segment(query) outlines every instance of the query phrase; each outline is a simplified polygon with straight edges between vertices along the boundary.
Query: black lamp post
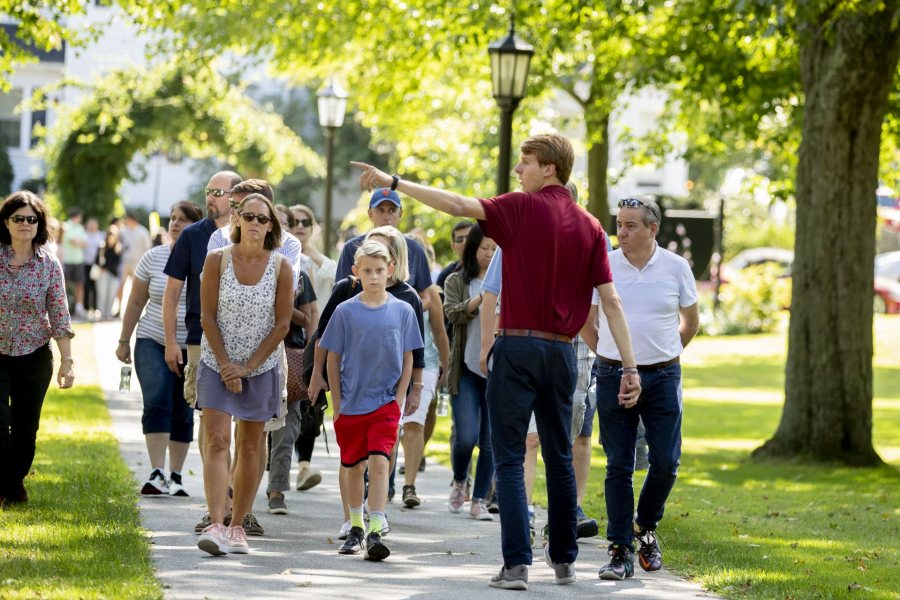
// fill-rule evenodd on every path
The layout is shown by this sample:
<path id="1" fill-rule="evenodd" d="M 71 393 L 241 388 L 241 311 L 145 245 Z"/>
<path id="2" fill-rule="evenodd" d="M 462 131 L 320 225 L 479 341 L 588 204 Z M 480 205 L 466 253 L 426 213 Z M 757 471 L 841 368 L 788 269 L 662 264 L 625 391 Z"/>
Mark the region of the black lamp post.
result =
<path id="1" fill-rule="evenodd" d="M 534 52 L 533 47 L 516 37 L 514 29 L 514 15 L 511 15 L 509 32 L 505 38 L 490 45 L 489 50 L 491 61 L 493 95 L 501 111 L 500 149 L 497 182 L 497 191 L 498 195 L 509 191 L 510 167 L 510 152 L 512 129 L 512 115 L 525 93 L 530 62 Z"/>
<path id="2" fill-rule="evenodd" d="M 348 96 L 347 92 L 337 83 L 330 81 L 327 87 L 317 92 L 318 113 L 320 125 L 324 128 L 326 139 L 326 182 L 323 233 L 324 252 L 327 256 L 331 252 L 332 234 L 332 201 L 334 134 L 336 129 L 342 126 L 344 119 Z"/>

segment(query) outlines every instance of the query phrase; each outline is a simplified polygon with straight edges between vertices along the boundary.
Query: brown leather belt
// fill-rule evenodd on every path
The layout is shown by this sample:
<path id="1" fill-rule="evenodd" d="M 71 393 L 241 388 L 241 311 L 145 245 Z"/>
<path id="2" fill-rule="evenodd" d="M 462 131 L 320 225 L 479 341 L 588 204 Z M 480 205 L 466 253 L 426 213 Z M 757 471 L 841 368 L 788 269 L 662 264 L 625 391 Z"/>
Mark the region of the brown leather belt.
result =
<path id="1" fill-rule="evenodd" d="M 637 365 L 637 370 L 656 370 L 680 363 L 680 357 L 676 357 L 668 361 L 647 365 Z M 608 365 L 621 368 L 623 363 L 619 360 L 614 360 L 598 355 L 597 354 L 597 359 L 601 362 Z"/>
<path id="2" fill-rule="evenodd" d="M 507 336 L 530 337 L 561 342 L 572 343 L 573 339 L 564 335 L 528 329 L 498 329 L 496 336 L 499 337 Z"/>

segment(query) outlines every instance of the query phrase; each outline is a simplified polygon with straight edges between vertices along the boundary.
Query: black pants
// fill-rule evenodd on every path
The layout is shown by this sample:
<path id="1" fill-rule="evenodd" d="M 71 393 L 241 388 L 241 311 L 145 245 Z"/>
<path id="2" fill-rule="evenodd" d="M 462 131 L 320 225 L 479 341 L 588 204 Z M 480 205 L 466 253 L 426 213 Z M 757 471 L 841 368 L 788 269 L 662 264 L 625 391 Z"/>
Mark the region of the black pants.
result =
<path id="1" fill-rule="evenodd" d="M 90 278 L 90 272 L 92 265 L 85 264 L 83 265 L 85 270 L 84 281 L 84 300 L 83 305 L 86 310 L 93 310 L 97 309 L 97 294 L 95 282 L 94 280 Z"/>
<path id="2" fill-rule="evenodd" d="M 35 454 L 36 440 L 44 398 L 52 376 L 53 358 L 48 344 L 29 354 L 21 356 L 0 355 L 0 495 L 7 495 L 19 487 L 31 468 Z"/>

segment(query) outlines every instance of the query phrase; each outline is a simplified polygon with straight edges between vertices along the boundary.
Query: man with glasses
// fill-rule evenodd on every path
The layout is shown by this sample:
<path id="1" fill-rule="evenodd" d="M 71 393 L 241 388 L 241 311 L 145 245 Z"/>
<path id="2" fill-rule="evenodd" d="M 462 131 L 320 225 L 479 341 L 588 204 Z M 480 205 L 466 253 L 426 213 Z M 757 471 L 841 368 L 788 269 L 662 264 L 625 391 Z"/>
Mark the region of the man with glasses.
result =
<path id="1" fill-rule="evenodd" d="M 211 235 L 219 228 L 227 224 L 230 218 L 229 199 L 231 189 L 243 180 L 236 172 L 222 171 L 213 175 L 205 189 L 208 217 L 185 228 L 174 246 L 163 272 L 168 276 L 163 298 L 163 322 L 165 334 L 165 360 L 170 370 L 181 376 L 183 362 L 182 353 L 176 338 L 176 322 L 179 300 L 186 283 L 186 305 L 185 322 L 187 330 L 187 363 L 184 367 L 184 399 L 193 406 L 196 401 L 196 369 L 200 359 L 200 345 L 202 337 L 200 295 L 200 277 L 207 254 L 207 245 Z M 195 529 L 197 533 L 210 524 L 208 512 Z M 198 445 L 203 458 L 203 423 L 201 418 Z"/>
<path id="2" fill-rule="evenodd" d="M 450 247 L 456 255 L 457 259 L 446 266 L 439 274 L 436 280 L 436 284 L 443 290 L 445 279 L 458 268 L 468 234 L 473 224 L 469 221 L 459 221 L 454 226 L 451 233 L 451 242 Z M 451 328 L 448 328 L 448 333 L 450 333 Z"/>
<path id="3" fill-rule="evenodd" d="M 402 192 L 438 210 L 459 217 L 477 218 L 483 231 L 503 248 L 503 308 L 487 381 L 487 394 L 500 513 L 503 567 L 489 582 L 495 588 L 527 590 L 528 569 L 532 556 L 524 482 L 525 439 L 531 412 L 535 413 L 543 451 L 549 495 L 548 514 L 550 541 L 543 554 L 559 585 L 575 582 L 574 562 L 578 553 L 576 538 L 576 486 L 573 472 L 570 435 L 573 396 L 577 375 L 575 351 L 571 341 L 582 328 L 589 310 L 591 290 L 597 288 L 626 368 L 619 394 L 620 402 L 636 404 L 640 389 L 627 327 L 609 269 L 603 232 L 598 221 L 573 201 L 564 184 L 569 180 L 575 153 L 569 140 L 554 133 L 531 137 L 522 144 L 520 159 L 514 170 L 523 190 L 488 199 L 477 199 L 405 181 L 363 163 L 351 163 L 362 171 L 360 182 L 364 189 L 391 184 Z"/>
<path id="4" fill-rule="evenodd" d="M 605 493 L 608 520 L 607 535 L 611 560 L 598 571 L 601 579 L 620 580 L 633 575 L 633 543 L 637 540 L 639 564 L 647 572 L 661 569 L 662 560 L 655 530 L 663 515 L 666 501 L 675 483 L 681 450 L 682 393 L 680 355 L 697 332 L 699 325 L 696 285 L 688 262 L 683 258 L 658 246 L 656 241 L 661 219 L 659 206 L 651 199 L 628 198 L 620 201 L 616 222 L 619 249 L 609 254 L 610 267 L 625 311 L 642 388 L 639 402 L 622 402 L 618 392 L 624 364 L 634 364 L 621 356 L 611 339 L 607 316 L 598 313 L 595 299 L 582 334 L 590 346 L 596 348 L 596 409 L 599 414 L 600 436 L 607 458 Z M 635 467 L 635 444 L 641 419 L 646 430 L 650 466 L 634 512 L 633 474 Z"/>

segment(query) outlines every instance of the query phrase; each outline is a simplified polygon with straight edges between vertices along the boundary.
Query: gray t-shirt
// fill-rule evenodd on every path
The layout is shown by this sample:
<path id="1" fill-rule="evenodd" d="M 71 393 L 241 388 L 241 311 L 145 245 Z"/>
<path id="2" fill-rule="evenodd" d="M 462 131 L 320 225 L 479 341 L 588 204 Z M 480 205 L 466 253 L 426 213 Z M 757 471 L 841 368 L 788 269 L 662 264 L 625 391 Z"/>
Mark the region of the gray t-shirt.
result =
<path id="1" fill-rule="evenodd" d="M 471 372 L 486 378 L 486 374 L 481 371 L 480 366 L 481 336 L 481 315 L 480 308 L 472 320 L 467 323 L 467 332 L 466 345 L 464 349 L 464 363 Z M 480 293 L 483 281 L 481 278 L 475 278 L 468 284 L 469 295 L 470 299 Z"/>
<path id="2" fill-rule="evenodd" d="M 319 343 L 321 348 L 341 355 L 341 414 L 352 415 L 368 414 L 395 399 L 399 380 L 402 373 L 404 353 L 424 346 L 414 311 L 408 303 L 399 300 L 388 294 L 387 301 L 379 307 L 368 307 L 361 301 L 362 295 L 355 296 L 339 305 L 332 316 Z"/>

